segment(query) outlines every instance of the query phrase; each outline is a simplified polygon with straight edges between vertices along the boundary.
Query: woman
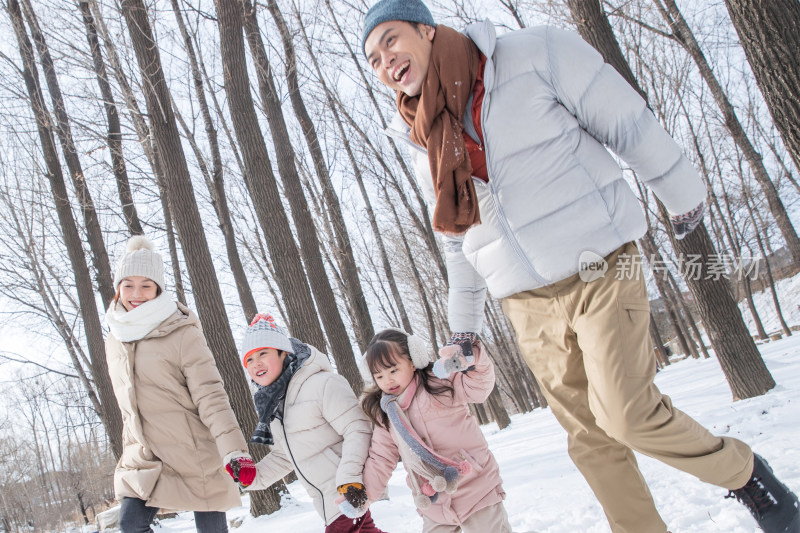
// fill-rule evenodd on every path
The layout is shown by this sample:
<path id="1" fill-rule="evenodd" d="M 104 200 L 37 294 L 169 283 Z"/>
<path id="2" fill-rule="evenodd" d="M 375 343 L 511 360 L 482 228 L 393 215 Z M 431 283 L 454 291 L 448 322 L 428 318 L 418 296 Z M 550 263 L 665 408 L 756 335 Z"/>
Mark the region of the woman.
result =
<path id="1" fill-rule="evenodd" d="M 107 360 L 111 379 L 123 418 L 123 452 L 115 471 L 114 486 L 117 499 L 121 500 L 120 527 L 123 533 L 147 532 L 159 508 L 194 511 L 197 532 L 227 532 L 225 510 L 241 505 L 238 490 L 222 467 L 234 460 L 239 465 L 239 478 L 246 478 L 252 462 L 211 353 L 204 338 L 197 316 L 165 292 L 164 267 L 161 257 L 146 237 L 138 236 L 129 240 L 125 253 L 116 266 L 114 280 L 116 295 L 106 314 L 110 332 L 106 341 Z"/>

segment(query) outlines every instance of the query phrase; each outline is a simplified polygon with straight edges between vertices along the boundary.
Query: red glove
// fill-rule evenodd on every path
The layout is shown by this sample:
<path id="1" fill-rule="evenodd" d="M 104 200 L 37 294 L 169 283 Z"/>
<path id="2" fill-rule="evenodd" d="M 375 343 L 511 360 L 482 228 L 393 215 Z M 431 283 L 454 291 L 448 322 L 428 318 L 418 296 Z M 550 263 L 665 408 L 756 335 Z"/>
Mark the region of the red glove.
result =
<path id="1" fill-rule="evenodd" d="M 251 485 L 255 478 L 257 470 L 251 456 L 245 453 L 232 458 L 224 467 L 234 480 L 239 483 L 240 486 L 245 487 Z"/>

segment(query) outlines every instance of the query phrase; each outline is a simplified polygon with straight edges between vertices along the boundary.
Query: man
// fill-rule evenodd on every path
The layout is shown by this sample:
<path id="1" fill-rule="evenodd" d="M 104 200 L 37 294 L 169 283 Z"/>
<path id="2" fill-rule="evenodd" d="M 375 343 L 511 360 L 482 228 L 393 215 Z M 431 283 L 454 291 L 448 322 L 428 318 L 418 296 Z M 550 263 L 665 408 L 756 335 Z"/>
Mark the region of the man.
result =
<path id="1" fill-rule="evenodd" d="M 649 336 L 649 303 L 634 241 L 647 231 L 639 203 L 606 146 L 623 159 L 658 196 L 672 215 L 677 238 L 682 238 L 701 222 L 706 189 L 696 172 L 635 91 L 578 35 L 544 26 L 497 35 L 489 21 L 470 25 L 463 34 L 435 23 L 428 8 L 417 0 L 380 0 L 366 13 L 362 44 L 367 61 L 382 83 L 396 91 L 398 112 L 388 133 L 408 143 L 420 183 L 434 202 L 433 225 L 443 235 L 450 284 L 449 320 L 454 342 L 476 338 L 481 328 L 486 288 L 502 300 L 504 311 L 514 326 L 521 351 L 540 384 L 557 419 L 569 434 L 569 453 L 601 503 L 613 532 L 664 533 L 667 527 L 657 512 L 632 450 L 636 450 L 726 489 L 749 508 L 761 528 L 768 533 L 800 532 L 797 497 L 775 477 L 767 463 L 740 440 L 715 436 L 672 405 L 654 384 L 655 364 Z M 623 277 L 614 273 L 626 266 L 633 270 Z"/>

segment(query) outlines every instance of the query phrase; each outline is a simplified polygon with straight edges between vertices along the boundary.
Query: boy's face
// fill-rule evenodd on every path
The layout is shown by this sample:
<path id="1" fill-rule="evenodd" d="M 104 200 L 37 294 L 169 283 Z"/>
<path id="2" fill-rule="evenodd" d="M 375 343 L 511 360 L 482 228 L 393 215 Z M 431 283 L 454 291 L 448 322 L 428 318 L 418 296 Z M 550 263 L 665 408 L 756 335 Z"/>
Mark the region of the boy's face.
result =
<path id="1" fill-rule="evenodd" d="M 373 378 L 377 386 L 385 393 L 396 396 L 403 393 L 414 378 L 415 368 L 408 356 L 395 356 L 393 359 L 393 366 L 386 368 L 382 368 L 373 374 Z"/>
<path id="2" fill-rule="evenodd" d="M 122 280 L 119 286 L 119 301 L 127 311 L 131 311 L 140 305 L 157 297 L 158 285 L 151 279 L 141 276 L 128 276 Z"/>
<path id="3" fill-rule="evenodd" d="M 264 348 L 249 355 L 246 360 L 246 369 L 249 375 L 254 382 L 262 386 L 267 386 L 273 383 L 279 377 L 282 372 L 283 366 L 283 362 L 288 352 L 279 351 L 273 348 Z"/>
<path id="4" fill-rule="evenodd" d="M 365 43 L 365 51 L 368 63 L 384 85 L 413 97 L 419 95 L 429 67 L 435 28 L 427 25 L 410 23 L 403 21 L 387 21 L 376 26 L 369 35 Z"/>

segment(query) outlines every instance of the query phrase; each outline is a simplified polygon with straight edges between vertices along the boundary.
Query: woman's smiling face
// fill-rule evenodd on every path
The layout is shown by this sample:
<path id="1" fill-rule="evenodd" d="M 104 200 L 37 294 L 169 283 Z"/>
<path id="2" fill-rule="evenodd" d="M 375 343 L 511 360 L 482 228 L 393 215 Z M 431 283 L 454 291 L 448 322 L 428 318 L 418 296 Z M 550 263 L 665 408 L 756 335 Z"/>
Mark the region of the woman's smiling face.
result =
<path id="1" fill-rule="evenodd" d="M 158 285 L 151 279 L 141 276 L 128 276 L 121 281 L 119 287 L 119 301 L 127 311 L 131 311 L 140 305 L 157 297 L 158 291 Z"/>

